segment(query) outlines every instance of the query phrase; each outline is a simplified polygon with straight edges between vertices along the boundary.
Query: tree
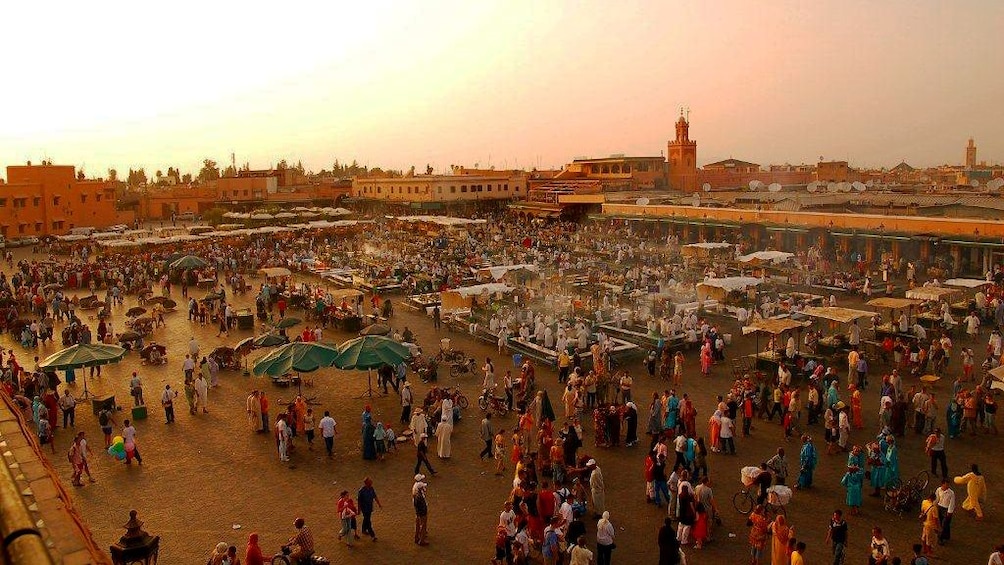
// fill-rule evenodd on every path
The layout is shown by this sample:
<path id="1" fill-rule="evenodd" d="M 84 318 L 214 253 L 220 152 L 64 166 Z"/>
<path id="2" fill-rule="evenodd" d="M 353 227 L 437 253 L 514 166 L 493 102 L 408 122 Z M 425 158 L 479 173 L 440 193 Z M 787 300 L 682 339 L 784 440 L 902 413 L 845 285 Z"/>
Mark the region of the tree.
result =
<path id="1" fill-rule="evenodd" d="M 281 159 L 275 168 L 278 171 L 285 171 L 288 167 L 287 161 L 285 159 Z"/>
<path id="2" fill-rule="evenodd" d="M 228 165 L 224 171 L 223 174 L 224 177 L 236 177 L 237 175 L 237 171 L 233 165 Z"/>
<path id="3" fill-rule="evenodd" d="M 207 223 L 214 226 L 219 224 L 223 222 L 223 214 L 227 211 L 219 207 L 215 207 L 209 210 L 208 210 L 202 214 L 202 219 Z"/>
<path id="4" fill-rule="evenodd" d="M 220 178 L 220 171 L 216 162 L 210 159 L 205 159 L 202 167 L 198 175 L 198 179 L 203 182 L 208 181 L 216 180 Z"/>
<path id="5" fill-rule="evenodd" d="M 433 173 L 433 166 L 432 168 L 431 164 L 427 164 L 426 169 L 426 175 L 432 175 Z"/>
<path id="6" fill-rule="evenodd" d="M 184 173 L 186 174 L 182 175 L 181 181 L 184 183 L 189 184 L 192 182 L 192 175 L 189 173 Z"/>
<path id="7" fill-rule="evenodd" d="M 148 182 L 144 168 L 139 168 L 137 171 L 130 168 L 128 173 L 127 182 L 130 187 L 137 187 L 145 185 Z"/>
<path id="8" fill-rule="evenodd" d="M 108 177 L 109 181 L 113 182 L 117 182 L 118 178 L 116 169 L 112 168 L 108 168 Z"/>
<path id="9" fill-rule="evenodd" d="M 82 181 L 86 179 L 86 175 L 83 167 L 81 167 L 77 172 L 77 180 Z"/>

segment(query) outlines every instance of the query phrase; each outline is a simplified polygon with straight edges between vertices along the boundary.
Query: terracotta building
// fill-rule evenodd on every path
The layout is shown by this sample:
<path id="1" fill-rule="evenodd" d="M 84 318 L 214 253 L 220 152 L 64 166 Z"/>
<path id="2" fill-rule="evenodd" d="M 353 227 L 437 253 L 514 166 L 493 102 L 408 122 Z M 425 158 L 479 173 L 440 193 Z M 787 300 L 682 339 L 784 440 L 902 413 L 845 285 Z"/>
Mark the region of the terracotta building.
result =
<path id="1" fill-rule="evenodd" d="M 74 227 L 106 227 L 131 220 L 116 212 L 116 183 L 102 180 L 78 179 L 74 166 L 50 165 L 29 165 L 22 166 L 7 166 L 7 182 L 0 184 L 0 234 L 7 238 L 64 234 Z"/>
<path id="2" fill-rule="evenodd" d="M 395 203 L 417 209 L 435 210 L 448 206 L 498 202 L 524 198 L 527 192 L 527 175 L 521 171 L 477 171 L 476 174 L 430 175 L 390 178 L 355 178 L 351 190 L 352 197 L 363 201 Z"/>
<path id="3" fill-rule="evenodd" d="M 587 158 L 575 159 L 549 180 L 592 181 L 600 181 L 605 190 L 649 190 L 666 188 L 666 179 L 665 160 L 662 156 L 648 157 L 632 157 L 621 155 L 613 155 L 606 158 Z"/>

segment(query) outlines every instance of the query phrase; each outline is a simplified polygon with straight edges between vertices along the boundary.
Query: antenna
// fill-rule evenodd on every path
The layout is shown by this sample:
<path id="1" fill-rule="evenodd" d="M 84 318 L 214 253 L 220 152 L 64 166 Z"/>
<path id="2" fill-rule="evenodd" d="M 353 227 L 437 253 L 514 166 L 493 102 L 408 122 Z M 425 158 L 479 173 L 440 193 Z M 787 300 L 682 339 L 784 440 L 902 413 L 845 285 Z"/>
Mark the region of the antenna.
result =
<path id="1" fill-rule="evenodd" d="M 686 120 L 689 124 L 689 118 L 690 110 L 689 105 L 686 109 Z"/>

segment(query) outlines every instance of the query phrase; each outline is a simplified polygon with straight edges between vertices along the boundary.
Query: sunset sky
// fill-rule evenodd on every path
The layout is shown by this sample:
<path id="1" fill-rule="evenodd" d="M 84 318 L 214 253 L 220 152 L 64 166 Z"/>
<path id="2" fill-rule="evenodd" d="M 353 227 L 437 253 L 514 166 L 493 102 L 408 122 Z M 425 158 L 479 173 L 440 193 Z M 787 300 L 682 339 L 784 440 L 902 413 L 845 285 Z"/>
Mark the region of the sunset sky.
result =
<path id="1" fill-rule="evenodd" d="M 4 65 L 0 127 L 0 166 L 48 158 L 59 164 L 83 165 L 90 175 L 144 166 L 149 174 L 172 165 L 194 173 L 206 157 L 264 168 L 284 157 L 314 170 L 328 168 L 335 158 L 375 166 L 445 170 L 451 164 L 505 167 L 558 167 L 578 156 L 658 155 L 670 137 L 681 106 L 688 106 L 701 164 L 731 156 L 764 164 L 848 158 L 856 166 L 893 166 L 903 159 L 915 166 L 962 162 L 966 140 L 975 137 L 981 160 L 1004 162 L 1004 1 L 937 1 L 729 2 L 462 1 L 184 2 L 7 2 L 0 11 L 6 24 L 0 36 Z"/>

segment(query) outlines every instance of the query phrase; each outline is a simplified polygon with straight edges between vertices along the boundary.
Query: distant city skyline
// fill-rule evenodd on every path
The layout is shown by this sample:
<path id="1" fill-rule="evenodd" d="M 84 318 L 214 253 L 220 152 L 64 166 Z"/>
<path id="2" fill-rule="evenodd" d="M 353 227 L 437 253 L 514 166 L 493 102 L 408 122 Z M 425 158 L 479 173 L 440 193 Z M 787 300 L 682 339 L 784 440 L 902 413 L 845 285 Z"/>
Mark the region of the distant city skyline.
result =
<path id="1" fill-rule="evenodd" d="M 503 168 L 557 168 L 580 156 L 657 155 L 664 151 L 681 107 L 688 107 L 700 165 L 732 157 L 765 165 L 847 159 L 854 167 L 893 167 L 903 160 L 915 167 L 963 164 L 968 138 L 976 140 L 978 162 L 1004 162 L 1004 61 L 999 54 L 1004 2 L 977 0 L 959 4 L 930 1 L 716 2 L 431 2 L 295 3 L 285 6 L 182 0 L 167 10 L 115 1 L 97 11 L 90 5 L 18 3 L 4 8 L 9 21 L 46 21 L 45 41 L 32 26 L 8 26 L 0 37 L 0 49 L 20 55 L 7 59 L 0 131 L 0 165 L 43 161 L 82 166 L 91 177 L 144 166 L 148 176 L 172 166 L 196 174 L 205 158 L 263 168 L 285 159 L 311 170 L 329 169 L 335 159 L 386 168 L 448 171 L 451 164 Z"/>

